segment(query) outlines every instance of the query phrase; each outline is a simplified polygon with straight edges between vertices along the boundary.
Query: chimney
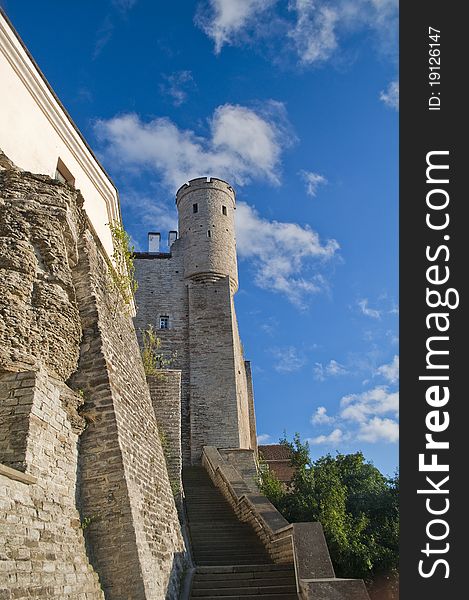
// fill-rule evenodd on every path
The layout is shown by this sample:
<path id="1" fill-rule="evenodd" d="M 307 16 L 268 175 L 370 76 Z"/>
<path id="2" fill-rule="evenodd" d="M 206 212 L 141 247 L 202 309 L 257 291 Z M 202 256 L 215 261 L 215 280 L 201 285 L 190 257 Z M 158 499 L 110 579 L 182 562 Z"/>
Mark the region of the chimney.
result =
<path id="1" fill-rule="evenodd" d="M 168 238 L 168 245 L 170 249 L 172 245 L 176 240 L 178 235 L 177 232 L 178 231 L 169 231 Z"/>
<path id="2" fill-rule="evenodd" d="M 160 232 L 149 232 L 148 235 L 148 253 L 151 254 L 156 254 L 160 252 L 160 241 L 161 237 Z"/>

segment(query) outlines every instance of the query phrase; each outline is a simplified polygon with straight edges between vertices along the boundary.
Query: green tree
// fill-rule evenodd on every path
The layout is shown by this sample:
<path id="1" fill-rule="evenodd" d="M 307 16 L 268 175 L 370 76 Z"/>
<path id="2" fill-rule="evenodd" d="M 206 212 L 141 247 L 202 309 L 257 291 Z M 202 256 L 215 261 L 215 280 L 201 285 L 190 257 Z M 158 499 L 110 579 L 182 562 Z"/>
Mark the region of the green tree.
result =
<path id="1" fill-rule="evenodd" d="M 371 596 L 384 600 L 393 600 L 398 597 L 398 549 L 399 527 L 398 499 L 399 481 L 398 475 L 391 479 L 386 478 L 374 465 L 366 461 L 362 453 L 326 455 L 313 462 L 310 457 L 308 443 L 302 443 L 297 433 L 291 443 L 284 437 L 280 442 L 290 448 L 295 472 L 290 486 L 279 489 L 273 473 L 261 476 L 261 490 L 290 522 L 318 521 L 322 523 L 337 576 L 363 578 L 367 583 Z"/>

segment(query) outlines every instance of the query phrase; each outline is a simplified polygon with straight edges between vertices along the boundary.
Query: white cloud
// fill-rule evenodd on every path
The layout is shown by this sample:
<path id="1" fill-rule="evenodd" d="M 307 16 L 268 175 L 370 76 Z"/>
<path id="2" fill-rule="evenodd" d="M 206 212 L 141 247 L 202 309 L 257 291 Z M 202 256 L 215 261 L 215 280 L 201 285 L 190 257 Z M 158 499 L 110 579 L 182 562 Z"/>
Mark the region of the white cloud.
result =
<path id="1" fill-rule="evenodd" d="M 99 56 L 104 48 L 110 41 L 114 33 L 115 27 L 115 23 L 111 14 L 107 14 L 97 31 L 93 54 L 93 60 Z M 112 0 L 111 4 L 117 11 L 124 20 L 127 14 L 133 7 L 136 4 L 137 0 Z"/>
<path id="2" fill-rule="evenodd" d="M 364 315 L 374 319 L 380 319 L 381 317 L 381 311 L 377 309 L 373 309 L 368 306 L 369 301 L 367 300 L 369 299 L 363 299 L 357 302 L 357 303 L 361 311 Z"/>
<path id="3" fill-rule="evenodd" d="M 146 227 L 153 227 L 158 226 L 161 232 L 172 230 L 177 230 L 177 214 L 173 207 L 166 206 L 155 202 L 153 197 L 140 195 L 133 192 L 124 191 L 121 196 L 121 201 L 123 205 L 132 207 L 132 215 L 137 218 L 142 225 Z"/>
<path id="4" fill-rule="evenodd" d="M 316 173 L 302 170 L 300 173 L 306 184 L 306 191 L 309 196 L 315 197 L 316 195 L 317 189 L 319 185 L 328 183 L 325 177 Z"/>
<path id="5" fill-rule="evenodd" d="M 325 444 L 330 445 L 337 444 L 344 441 L 345 437 L 343 432 L 340 428 L 335 428 L 330 434 L 326 435 L 321 435 L 313 438 L 309 438 L 307 441 L 312 444 L 319 445 Z"/>
<path id="6" fill-rule="evenodd" d="M 384 89 L 380 94 L 380 99 L 384 104 L 390 108 L 397 110 L 399 109 L 399 81 L 391 81 L 385 91 Z"/>
<path id="7" fill-rule="evenodd" d="M 347 371 L 345 367 L 336 361 L 332 359 L 326 367 L 326 373 L 329 375 L 334 376 L 338 376 L 347 374 Z"/>
<path id="8" fill-rule="evenodd" d="M 328 240 L 322 244 L 318 234 L 307 225 L 303 227 L 297 224 L 266 220 L 260 216 L 254 208 L 243 202 L 238 202 L 236 216 L 238 253 L 241 259 L 251 259 L 256 269 L 255 282 L 262 288 L 282 293 L 294 304 L 304 308 L 306 295 L 317 293 L 327 288 L 327 282 L 319 272 L 320 267 L 335 256 L 340 246 L 335 240 Z"/>
<path id="9" fill-rule="evenodd" d="M 328 415 L 326 407 L 321 406 L 316 409 L 316 411 L 311 418 L 311 423 L 316 425 L 321 424 L 329 424 L 333 422 L 334 418 Z"/>
<path id="10" fill-rule="evenodd" d="M 323 3 L 318 3 L 313 0 L 298 0 L 290 3 L 290 7 L 296 14 L 296 24 L 289 30 L 288 36 L 293 40 L 301 63 L 308 64 L 327 60 L 337 48 L 338 44 L 336 32 L 336 27 L 340 17 L 337 7 L 331 7 Z"/>
<path id="11" fill-rule="evenodd" d="M 257 443 L 260 444 L 264 444 L 268 442 L 271 438 L 272 437 L 268 434 L 261 434 L 257 436 Z"/>
<path id="12" fill-rule="evenodd" d="M 398 5 L 397 0 L 290 0 L 288 4 L 288 14 L 273 10 L 266 14 L 267 9 L 273 8 L 277 4 L 276 0 L 207 0 L 199 5 L 196 22 L 215 43 L 215 52 L 219 53 L 225 44 L 231 45 L 245 43 L 247 39 L 258 43 L 267 37 L 265 22 L 269 22 L 270 38 L 274 30 L 276 36 L 283 44 L 282 53 L 293 49 L 301 65 L 311 65 L 327 61 L 339 51 L 342 41 L 361 31 L 370 32 L 377 42 L 379 49 L 394 58 L 396 54 Z"/>
<path id="13" fill-rule="evenodd" d="M 375 417 L 361 424 L 356 439 L 367 442 L 374 443 L 381 441 L 388 442 L 397 442 L 399 438 L 399 426 L 397 422 L 391 419 L 387 418 L 382 419 L 377 417 Z"/>
<path id="14" fill-rule="evenodd" d="M 123 12 L 127 12 L 128 11 L 136 4 L 137 0 L 112 0 L 112 4 L 119 10 Z"/>
<path id="15" fill-rule="evenodd" d="M 277 361 L 275 367 L 274 365 L 275 370 L 281 373 L 289 373 L 300 370 L 306 363 L 306 358 L 298 352 L 296 348 L 292 346 L 282 348 L 274 348 L 271 350 Z"/>
<path id="16" fill-rule="evenodd" d="M 181 70 L 168 75 L 163 75 L 164 83 L 160 85 L 161 92 L 171 97 L 174 105 L 179 106 L 187 100 L 188 92 L 194 85 L 193 77 L 191 71 L 185 70 Z"/>
<path id="17" fill-rule="evenodd" d="M 169 118 L 159 118 L 144 123 L 136 114 L 126 114 L 96 122 L 95 129 L 105 158 L 124 170 L 138 172 L 152 169 L 166 187 L 175 190 L 187 180 L 205 175 L 219 177 L 241 186 L 255 179 L 262 179 L 274 184 L 279 183 L 282 149 L 293 142 L 284 107 L 281 103 L 271 101 L 256 110 L 237 105 L 226 104 L 218 107 L 209 122 L 209 129 L 205 137 L 198 136 L 191 130 L 181 130 Z M 304 308 L 306 296 L 327 289 L 327 283 L 319 269 L 337 254 L 340 245 L 334 240 L 321 241 L 318 234 L 307 225 L 274 221 L 270 221 L 260 216 L 254 208 L 243 202 L 238 202 L 236 214 L 238 256 L 242 259 L 250 260 L 255 267 L 255 283 L 262 288 L 284 294 L 294 304 Z M 150 214 L 154 215 L 156 209 L 150 209 L 150 204 L 145 202 Z M 161 222 L 153 219 L 153 226 L 162 227 Z"/>
<path id="18" fill-rule="evenodd" d="M 195 21 L 210 38 L 214 41 L 215 47 L 215 51 L 217 55 L 225 44 L 232 44 L 236 42 L 239 36 L 252 27 L 257 17 L 262 14 L 265 10 L 275 4 L 276 0 L 209 0 L 204 4 L 200 5 Z"/>
<path id="19" fill-rule="evenodd" d="M 344 419 L 359 422 L 364 422 L 372 415 L 380 415 L 388 413 L 393 413 L 397 416 L 399 409 L 399 392 L 391 392 L 387 386 L 378 386 L 374 388 L 358 394 L 352 394 L 344 396 L 341 400 L 340 404 L 342 409 L 339 415 Z"/>
<path id="20" fill-rule="evenodd" d="M 395 355 L 390 363 L 379 366 L 376 371 L 376 374 L 383 376 L 389 383 L 397 383 L 399 379 L 399 356 Z"/>
<path id="21" fill-rule="evenodd" d="M 93 56 L 93 60 L 97 58 L 101 53 L 105 46 L 108 44 L 112 37 L 114 32 L 115 26 L 113 21 L 108 14 L 104 19 L 96 34 L 96 39 L 94 47 Z"/>
<path id="22" fill-rule="evenodd" d="M 333 359 L 325 366 L 321 363 L 315 363 L 315 366 L 313 367 L 313 371 L 315 379 L 319 381 L 324 381 L 328 376 L 331 377 L 339 376 L 349 374 L 345 366 Z"/>
<path id="23" fill-rule="evenodd" d="M 325 381 L 325 370 L 323 364 L 321 363 L 316 362 L 313 368 L 314 379 L 318 381 Z"/>
<path id="24" fill-rule="evenodd" d="M 332 57 L 340 47 L 341 41 L 360 31 L 372 32 L 378 41 L 380 49 L 388 54 L 396 54 L 398 25 L 397 27 L 398 4 L 397 0 L 336 0 L 332 1 L 324 0 L 290 0 L 290 11 L 294 13 L 296 20 L 294 26 L 290 28 L 288 35 L 293 39 L 301 64 L 312 64 L 324 62 Z"/>
<path id="25" fill-rule="evenodd" d="M 244 185 L 255 179 L 265 179 L 275 184 L 279 184 L 280 161 L 282 149 L 293 142 L 283 104 L 271 100 L 256 110 L 239 105 L 225 104 L 216 108 L 209 122 L 207 136 L 201 137 L 190 130 L 180 130 L 169 118 L 161 117 L 145 123 L 135 114 L 123 114 L 107 120 L 98 120 L 95 125 L 95 131 L 106 157 L 125 168 L 154 169 L 160 176 L 166 185 L 175 190 L 184 182 L 196 177 L 207 175 L 229 180 L 232 184 Z"/>
<path id="26" fill-rule="evenodd" d="M 324 426 L 334 423 L 335 429 L 329 434 L 323 434 L 309 440 L 313 444 L 338 444 L 351 441 L 358 441 L 371 443 L 386 442 L 397 442 L 399 435 L 398 415 L 399 411 L 399 391 L 391 391 L 388 386 L 378 386 L 362 393 L 345 395 L 341 400 L 339 411 L 334 415 L 329 415 L 325 406 L 318 407 L 311 418 L 311 423 L 315 426 Z"/>

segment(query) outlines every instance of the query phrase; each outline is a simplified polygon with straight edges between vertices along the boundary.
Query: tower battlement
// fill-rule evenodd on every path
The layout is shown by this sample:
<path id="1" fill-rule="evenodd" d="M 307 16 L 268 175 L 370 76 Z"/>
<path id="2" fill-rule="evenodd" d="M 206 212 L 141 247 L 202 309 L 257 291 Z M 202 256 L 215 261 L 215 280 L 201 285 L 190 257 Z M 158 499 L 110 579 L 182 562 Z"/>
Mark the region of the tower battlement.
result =
<path id="1" fill-rule="evenodd" d="M 176 192 L 176 206 L 189 193 L 199 189 L 216 189 L 226 193 L 232 200 L 234 206 L 235 202 L 235 191 L 229 183 L 221 179 L 212 177 L 202 177 L 198 178 L 195 178 L 183 184 Z"/>

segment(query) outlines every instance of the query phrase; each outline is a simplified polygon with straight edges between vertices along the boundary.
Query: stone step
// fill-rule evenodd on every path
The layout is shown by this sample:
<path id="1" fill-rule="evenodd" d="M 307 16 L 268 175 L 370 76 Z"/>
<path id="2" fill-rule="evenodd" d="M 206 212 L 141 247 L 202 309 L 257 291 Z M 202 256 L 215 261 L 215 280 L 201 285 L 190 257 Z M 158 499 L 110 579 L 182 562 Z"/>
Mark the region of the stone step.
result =
<path id="1" fill-rule="evenodd" d="M 258 551 L 266 554 L 264 547 L 262 545 L 254 543 L 247 544 L 243 542 L 229 539 L 225 541 L 221 541 L 217 539 L 213 540 L 202 541 L 192 538 L 192 545 L 196 547 L 200 550 L 218 549 L 234 549 L 246 552 L 248 547 L 248 552 Z"/>
<path id="2" fill-rule="evenodd" d="M 209 567 L 221 567 L 231 565 L 235 562 L 238 566 L 250 566 L 254 562 L 259 565 L 267 565 L 271 564 L 269 559 L 265 559 L 256 556 L 251 558 L 246 559 L 238 557 L 231 556 L 226 558 L 217 557 L 207 558 L 202 558 L 196 555 L 194 557 L 197 565 Z"/>
<path id="3" fill-rule="evenodd" d="M 188 497 L 190 502 L 192 506 L 198 506 L 196 507 L 211 505 L 211 506 L 230 507 L 231 509 L 231 505 L 222 499 L 218 497 L 211 498 L 206 495 L 199 499 L 193 497 L 189 495 Z"/>
<path id="4" fill-rule="evenodd" d="M 251 536 L 248 537 L 244 537 L 235 533 L 226 535 L 225 534 L 221 535 L 217 532 L 210 533 L 208 532 L 205 534 L 192 534 L 191 538 L 194 544 L 210 544 L 215 542 L 220 543 L 234 542 L 236 544 L 244 544 L 244 547 L 259 546 L 263 547 L 261 541 Z"/>
<path id="5" fill-rule="evenodd" d="M 218 590 L 213 590 L 211 596 L 203 596 L 204 600 L 217 600 L 222 597 L 225 600 L 260 600 L 261 597 L 264 600 L 298 600 L 298 596 L 296 592 L 294 593 L 287 593 L 287 594 L 283 592 L 279 593 L 255 594 L 238 594 L 227 596 L 224 594 L 220 594 Z M 200 598 L 200 596 L 190 596 L 193 598 Z"/>
<path id="6" fill-rule="evenodd" d="M 191 532 L 194 538 L 209 539 L 215 536 L 219 539 L 231 538 L 234 536 L 240 539 L 251 540 L 249 539 L 257 540 L 260 542 L 259 538 L 253 536 L 252 530 L 248 532 L 245 532 L 236 528 L 231 529 L 227 528 L 222 529 L 220 528 L 197 528 L 197 529 L 193 527 Z"/>
<path id="7" fill-rule="evenodd" d="M 217 531 L 233 531 L 231 530 L 243 531 L 251 533 L 254 531 L 251 526 L 241 522 L 237 521 L 230 522 L 224 523 L 222 522 L 217 524 Z M 203 530 L 208 530 L 207 524 L 203 523 L 197 523 L 191 522 L 190 526 L 194 531 Z M 209 529 L 213 531 L 213 527 Z"/>
<path id="8" fill-rule="evenodd" d="M 221 596 L 219 597 L 236 595 L 249 596 L 260 596 L 277 594 L 281 594 L 284 596 L 290 594 L 296 594 L 296 588 L 291 586 L 270 586 L 266 587 L 238 588 L 223 588 L 201 589 L 192 589 L 192 597 Z"/>
<path id="9" fill-rule="evenodd" d="M 193 579 L 201 582 L 204 581 L 210 582 L 211 581 L 223 581 L 260 580 L 258 579 L 267 580 L 284 580 L 288 579 L 295 580 L 295 576 L 294 572 L 291 568 L 289 571 L 259 571 L 251 572 L 253 571 L 230 573 L 215 573 L 211 572 L 205 573 L 196 573 Z"/>
<path id="10" fill-rule="evenodd" d="M 264 563 L 270 561 L 270 557 L 260 552 L 256 553 L 254 552 L 250 553 L 246 553 L 241 550 L 231 550 L 219 551 L 217 552 L 212 550 L 200 551 L 197 548 L 194 552 L 196 559 L 201 560 L 211 560 L 209 561 L 223 560 L 224 564 L 228 561 L 232 560 L 231 564 L 238 564 L 238 561 L 242 561 L 242 564 L 254 564 L 258 560 Z"/>
<path id="11" fill-rule="evenodd" d="M 200 467 L 183 470 L 183 482 L 185 494 L 185 505 L 196 571 L 192 584 L 191 599 L 196 600 L 242 600 L 297 600 L 295 575 L 292 565 L 277 565 L 273 563 L 264 546 L 250 525 L 240 521 L 231 506 L 211 481 L 204 469 Z"/>
<path id="12" fill-rule="evenodd" d="M 225 538 L 221 539 L 216 537 L 209 538 L 202 540 L 200 538 L 192 537 L 191 540 L 194 545 L 201 549 L 212 548 L 236 548 L 248 553 L 252 553 L 252 551 L 261 551 L 262 553 L 266 553 L 264 546 L 256 541 L 252 541 L 246 542 L 246 540 L 241 540 L 230 538 Z"/>
<path id="13" fill-rule="evenodd" d="M 264 574 L 264 577 L 248 577 L 242 577 L 214 579 L 201 578 L 196 576 L 192 585 L 192 589 L 209 589 L 227 587 L 225 588 L 258 587 L 262 587 L 275 585 L 288 586 L 288 585 L 296 587 L 295 577 L 271 577 L 267 574 Z"/>
<path id="14" fill-rule="evenodd" d="M 187 516 L 195 518 L 200 517 L 204 517 L 212 515 L 212 517 L 216 518 L 220 520 L 220 518 L 228 520 L 237 520 L 232 510 L 225 508 L 221 509 L 215 508 L 213 510 L 208 507 L 205 509 L 201 509 L 188 507 L 186 510 Z"/>
<path id="15" fill-rule="evenodd" d="M 293 568 L 291 564 L 277 564 L 273 563 L 267 566 L 254 564 L 247 566 L 239 566 L 235 565 L 227 566 L 222 566 L 218 568 L 212 568 L 208 569 L 204 567 L 196 567 L 196 575 L 219 574 L 244 573 L 252 573 L 271 572 L 269 573 L 291 571 Z"/>

